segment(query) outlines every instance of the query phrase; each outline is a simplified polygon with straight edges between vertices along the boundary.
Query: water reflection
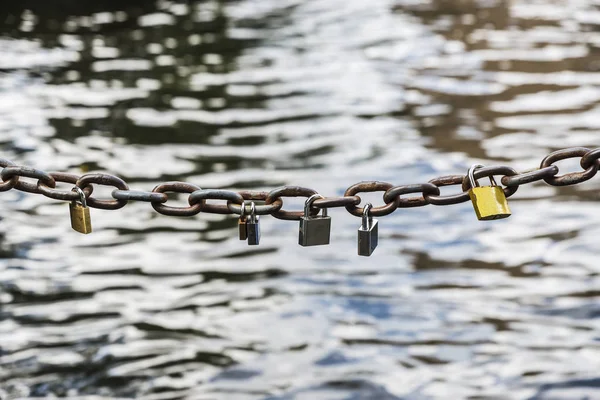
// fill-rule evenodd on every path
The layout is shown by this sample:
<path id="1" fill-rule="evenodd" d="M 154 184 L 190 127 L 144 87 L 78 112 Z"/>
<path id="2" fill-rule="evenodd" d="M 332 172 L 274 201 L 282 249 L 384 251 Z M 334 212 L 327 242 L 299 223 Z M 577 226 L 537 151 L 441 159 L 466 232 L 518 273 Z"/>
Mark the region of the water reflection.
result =
<path id="1" fill-rule="evenodd" d="M 514 217 L 491 224 L 476 223 L 469 205 L 403 210 L 380 220 L 380 246 L 372 259 L 359 259 L 354 248 L 359 220 L 334 209 L 332 246 L 310 249 L 298 247 L 296 224 L 264 218 L 261 247 L 249 249 L 235 238 L 236 220 L 207 214 L 188 220 L 159 216 L 147 205 L 131 204 L 117 212 L 93 210 L 95 233 L 84 238 L 70 231 L 65 204 L 15 192 L 2 193 L 0 264 L 0 398 L 25 398 L 49 396 L 168 399 L 365 399 L 494 398 L 577 399 L 598 397 L 598 284 L 596 211 L 600 182 L 596 179 L 577 187 L 557 189 L 539 184 L 521 188 L 511 201 Z M 313 187 L 328 195 L 339 194 L 356 181 L 371 179 L 406 184 L 466 171 L 471 162 L 507 162 L 519 170 L 532 168 L 551 150 L 568 146 L 597 145 L 598 84 L 596 55 L 598 12 L 595 2 L 466 1 L 216 0 L 206 1 L 62 3 L 63 10 L 40 3 L 25 13 L 28 2 L 0 4 L 0 143 L 3 157 L 45 169 L 77 172 L 103 170 L 123 176 L 135 189 L 148 189 L 165 180 L 186 180 L 206 188 L 271 188 L 285 183 Z M 560 162 L 561 171 L 578 168 L 577 163 Z M 286 208 L 299 208 L 302 201 L 286 201 Z M 365 200 L 380 203 L 379 196 L 365 195 Z"/>

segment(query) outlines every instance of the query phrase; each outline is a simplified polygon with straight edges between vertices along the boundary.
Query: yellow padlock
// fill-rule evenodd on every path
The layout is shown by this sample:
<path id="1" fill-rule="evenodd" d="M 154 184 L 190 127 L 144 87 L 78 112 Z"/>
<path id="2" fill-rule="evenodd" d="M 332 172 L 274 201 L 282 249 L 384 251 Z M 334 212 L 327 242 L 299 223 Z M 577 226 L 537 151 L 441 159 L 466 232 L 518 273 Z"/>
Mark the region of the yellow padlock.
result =
<path id="1" fill-rule="evenodd" d="M 491 186 L 480 187 L 477 182 L 474 176 L 475 171 L 484 166 L 476 164 L 469 169 L 468 175 L 471 186 L 469 191 L 469 195 L 476 213 L 479 220 L 492 220 L 501 219 L 509 217 L 511 213 L 506 196 L 502 188 L 497 185 L 493 177 L 490 176 Z"/>
<path id="2" fill-rule="evenodd" d="M 74 230 L 80 233 L 84 234 L 88 234 L 92 232 L 91 218 L 90 214 L 90 210 L 87 204 L 86 198 L 82 188 L 76 187 L 72 190 L 75 191 L 79 194 L 80 198 L 80 202 L 74 201 L 70 202 L 70 207 L 71 225 Z"/>

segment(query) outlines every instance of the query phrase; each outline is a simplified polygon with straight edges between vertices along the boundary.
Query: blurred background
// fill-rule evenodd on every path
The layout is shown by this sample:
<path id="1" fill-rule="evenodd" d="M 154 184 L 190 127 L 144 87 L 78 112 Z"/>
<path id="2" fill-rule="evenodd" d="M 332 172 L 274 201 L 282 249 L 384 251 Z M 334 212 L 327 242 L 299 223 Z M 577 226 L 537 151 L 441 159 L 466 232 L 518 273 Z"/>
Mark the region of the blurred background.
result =
<path id="1" fill-rule="evenodd" d="M 298 223 L 262 218 L 262 245 L 250 248 L 237 239 L 237 219 L 213 214 L 181 219 L 159 215 L 146 204 L 132 203 L 120 211 L 91 210 L 95 232 L 87 237 L 71 231 L 67 204 L 11 190 L 0 194 L 0 399 L 45 397 L 229 400 L 556 399 L 600 399 L 599 178 L 572 187 L 556 188 L 540 183 L 523 187 L 510 199 L 513 218 L 479 224 L 470 204 L 401 210 L 380 219 L 380 246 L 371 258 L 356 257 L 356 231 L 361 221 L 342 210 L 332 210 L 332 245 L 306 249 L 297 245 Z M 442 175 L 464 174 L 472 163 L 507 164 L 520 171 L 536 168 L 548 152 L 571 146 L 600 145 L 600 3 L 596 0 L 205 0 L 196 1 L 94 0 L 26 0 L 0 3 L 0 156 L 48 171 L 104 171 L 124 177 L 133 189 L 149 190 L 163 181 L 182 180 L 207 188 L 267 190 L 285 184 L 313 187 L 327 196 L 342 195 L 347 187 L 365 179 L 401 184 L 420 183 Z M 558 163 L 561 173 L 578 170 L 577 160 Z M 286 209 L 300 209 L 303 202 L 286 200 Z M 381 194 L 360 196 L 381 205 Z M 97 189 L 98 196 L 110 196 L 110 189 Z"/>

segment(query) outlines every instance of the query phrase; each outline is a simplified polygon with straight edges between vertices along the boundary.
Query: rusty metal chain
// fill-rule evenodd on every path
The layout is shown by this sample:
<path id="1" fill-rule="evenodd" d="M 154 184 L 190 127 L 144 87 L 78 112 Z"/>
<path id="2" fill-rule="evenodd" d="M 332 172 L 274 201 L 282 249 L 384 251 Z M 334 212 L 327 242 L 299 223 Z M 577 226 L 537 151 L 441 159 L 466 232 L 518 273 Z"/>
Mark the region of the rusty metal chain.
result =
<path id="1" fill-rule="evenodd" d="M 78 201 L 79 192 L 71 190 L 74 186 L 82 190 L 85 195 L 88 207 L 109 210 L 121 209 L 131 201 L 149 203 L 158 213 L 169 216 L 188 217 L 203 213 L 243 215 L 242 204 L 249 201 L 256 202 L 255 215 L 270 215 L 281 220 L 300 220 L 304 215 L 304 211 L 289 211 L 284 209 L 284 198 L 297 197 L 309 198 L 319 193 L 314 189 L 295 186 L 284 186 L 268 191 L 253 191 L 207 190 L 186 182 L 168 182 L 158 185 L 151 191 L 130 190 L 128 184 L 119 177 L 106 174 L 92 173 L 81 176 L 59 172 L 49 173 L 26 166 L 20 166 L 9 160 L 0 158 L 0 192 L 15 190 L 37 194 L 63 201 Z M 433 179 L 426 183 L 397 186 L 387 182 L 371 181 L 361 182 L 348 187 L 343 196 L 322 198 L 314 201 L 310 210 L 311 215 L 317 215 L 321 209 L 334 208 L 344 208 L 352 215 L 362 217 L 365 210 L 360 205 L 362 200 L 359 194 L 369 192 L 382 192 L 383 205 L 373 207 L 369 212 L 374 216 L 384 216 L 392 213 L 399 208 L 452 205 L 469 201 L 470 182 L 466 175 L 448 175 Z M 553 186 L 566 186 L 582 183 L 594 177 L 600 168 L 600 148 L 593 149 L 575 147 L 555 151 L 543 159 L 538 169 L 520 173 L 505 165 L 480 168 L 475 173 L 475 179 L 491 178 L 500 176 L 506 198 L 512 196 L 521 185 L 542 181 Z M 583 171 L 559 175 L 559 167 L 554 164 L 559 161 L 579 157 Z M 188 206 L 184 207 L 167 206 L 169 199 L 168 193 L 186 194 Z M 94 186 L 107 186 L 115 188 L 112 192 L 112 199 L 98 199 L 93 196 Z M 440 187 L 460 185 L 460 192 L 450 195 L 441 195 Z M 74 185 L 63 190 L 57 188 L 57 183 Z M 27 183 L 23 178 L 34 179 Z M 416 195 L 412 197 L 402 197 L 410 194 Z"/>

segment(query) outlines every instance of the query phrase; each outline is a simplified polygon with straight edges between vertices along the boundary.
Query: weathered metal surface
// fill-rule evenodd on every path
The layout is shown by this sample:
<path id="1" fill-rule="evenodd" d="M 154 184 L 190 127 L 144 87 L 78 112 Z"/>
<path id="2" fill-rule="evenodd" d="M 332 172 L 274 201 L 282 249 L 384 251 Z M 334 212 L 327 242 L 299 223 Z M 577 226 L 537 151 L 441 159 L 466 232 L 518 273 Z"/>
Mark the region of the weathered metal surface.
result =
<path id="1" fill-rule="evenodd" d="M 518 186 L 535 182 L 549 178 L 553 177 L 557 174 L 559 170 L 557 166 L 553 165 L 551 166 L 526 172 L 511 176 L 503 176 L 501 179 L 501 183 L 506 186 L 512 187 L 513 186 Z"/>
<path id="2" fill-rule="evenodd" d="M 541 163 L 540 168 L 550 167 L 554 163 L 563 160 L 571 158 L 581 157 L 580 165 L 590 165 L 582 172 L 575 172 L 566 174 L 559 176 L 548 177 L 544 179 L 548 184 L 555 186 L 567 186 L 582 183 L 594 177 L 597 173 L 600 166 L 600 160 L 596 158 L 596 153 L 590 153 L 590 149 L 582 147 L 575 147 L 573 148 L 563 149 L 552 153 L 545 158 Z M 587 154 L 588 158 L 584 158 Z"/>
<path id="3" fill-rule="evenodd" d="M 399 198 L 398 203 L 398 208 L 408 208 L 425 206 L 429 203 L 425 196 L 440 196 L 440 191 L 438 187 L 430 183 L 425 183 L 423 184 L 417 184 L 398 186 L 387 190 L 384 194 L 384 202 L 391 203 L 394 198 Z M 418 197 L 413 197 L 405 199 L 399 197 L 406 194 L 413 194 L 415 193 L 422 193 L 422 196 Z"/>
<path id="4" fill-rule="evenodd" d="M 469 197 L 468 193 L 464 191 L 460 193 L 452 195 L 431 195 L 423 194 L 428 203 L 438 206 L 444 206 L 457 204 L 469 201 Z M 447 175 L 449 176 L 444 176 L 430 180 L 429 183 L 438 187 L 438 188 L 447 186 L 462 185 L 466 175 Z"/>
<path id="5" fill-rule="evenodd" d="M 185 217 L 195 216 L 202 211 L 205 200 L 200 201 L 200 202 L 188 207 L 174 207 L 159 203 L 151 203 L 153 208 L 158 212 L 164 215 L 170 216 Z M 162 193 L 172 192 L 173 193 L 192 193 L 202 189 L 198 186 L 183 182 L 169 182 L 156 186 L 153 190 L 153 192 Z"/>
<path id="6" fill-rule="evenodd" d="M 123 190 L 117 189 L 112 192 L 112 197 L 117 200 L 130 201 L 134 201 L 156 203 L 164 203 L 168 201 L 168 197 L 165 193 L 151 192 L 128 190 Z"/>
<path id="7" fill-rule="evenodd" d="M 296 186 L 285 186 L 274 189 L 269 193 L 265 200 L 265 204 L 271 204 L 280 198 L 280 200 L 284 197 L 309 197 L 317 194 L 317 191 L 313 189 Z M 300 220 L 304 215 L 304 213 L 300 211 L 288 211 L 281 209 L 271 214 L 276 218 L 284 220 Z"/>
<path id="8" fill-rule="evenodd" d="M 6 159 L 0 159 L 1 173 L 0 192 L 13 189 L 43 195 L 53 199 L 69 201 L 76 199 L 77 195 L 71 191 L 56 189 L 56 182 L 73 183 L 83 189 L 88 200 L 89 207 L 110 210 L 120 209 L 130 201 L 148 202 L 161 214 L 173 216 L 194 216 L 201 212 L 217 214 L 240 214 L 242 201 L 265 202 L 254 206 L 256 215 L 268 215 L 285 220 L 301 220 L 305 212 L 283 210 L 283 197 L 309 197 L 318 193 L 314 189 L 296 186 L 283 186 L 270 191 L 259 191 L 203 190 L 197 186 L 186 182 L 169 182 L 159 185 L 151 192 L 131 190 L 125 181 L 118 177 L 107 174 L 87 174 L 80 177 L 73 174 L 54 172 L 50 173 L 30 167 L 18 166 Z M 317 215 L 320 208 L 345 208 L 353 215 L 361 217 L 365 209 L 357 206 L 362 202 L 359 193 L 382 191 L 385 205 L 373 208 L 370 213 L 374 216 L 384 216 L 392 213 L 398 208 L 422 207 L 431 204 L 439 206 L 457 204 L 469 201 L 469 191 L 472 187 L 467 175 L 448 175 L 433 179 L 426 183 L 394 186 L 390 183 L 377 181 L 363 181 L 349 187 L 343 196 L 324 197 L 315 200 L 309 211 L 312 216 Z M 565 186 L 584 182 L 595 176 L 600 166 L 600 149 L 591 149 L 576 147 L 553 152 L 543 160 L 540 169 L 519 173 L 513 168 L 503 165 L 479 168 L 474 173 L 474 179 L 501 177 L 502 189 L 508 199 L 522 185 L 544 180 L 553 186 Z M 560 170 L 552 163 L 574 157 L 580 157 L 580 163 L 585 171 L 556 176 Z M 165 192 L 189 193 L 188 199 L 189 207 L 171 207 L 164 204 L 169 200 Z M 112 192 L 113 200 L 100 200 L 92 197 L 93 185 L 112 186 L 118 188 Z M 439 187 L 461 185 L 462 192 L 452 195 L 440 195 Z M 21 182 L 20 177 L 38 179 L 36 184 Z M 208 204 L 207 200 L 227 200 L 226 204 Z M 421 196 L 406 198 L 400 196 L 419 192 Z"/>
<path id="9" fill-rule="evenodd" d="M 112 175 L 96 173 L 83 175 L 75 184 L 82 189 L 89 185 L 94 184 L 117 187 L 117 189 L 124 190 L 129 190 L 128 185 L 120 178 Z M 116 210 L 122 208 L 127 204 L 127 200 L 102 200 L 96 199 L 90 196 L 88 199 L 88 206 L 90 207 L 107 210 Z"/>
<path id="10" fill-rule="evenodd" d="M 366 181 L 355 184 L 347 189 L 344 195 L 347 196 L 353 196 L 363 192 L 374 192 L 381 191 L 385 192 L 394 187 L 391 183 L 375 181 Z M 393 198 L 390 202 L 383 206 L 373 208 L 371 212 L 373 216 L 383 216 L 391 214 L 398 208 L 399 202 L 399 198 Z M 365 209 L 354 205 L 346 205 L 346 210 L 355 216 L 362 217 Z"/>
<path id="11" fill-rule="evenodd" d="M 37 183 L 37 191 L 45 196 L 57 200 L 70 201 L 79 200 L 79 194 L 72 190 L 61 190 L 48 186 L 41 179 Z M 58 172 L 53 172 L 48 174 L 57 182 L 68 183 L 75 185 L 80 178 L 78 175 Z M 89 198 L 93 192 L 93 185 L 87 185 L 83 190 L 87 199 Z"/>
<path id="12" fill-rule="evenodd" d="M 24 177 L 36 179 L 49 187 L 53 188 L 57 185 L 54 179 L 49 173 L 34 168 L 23 166 L 11 165 L 3 168 L 0 174 L 0 176 L 5 183 L 15 177 Z M 39 194 L 38 185 L 22 181 L 19 180 L 15 187 L 17 189 L 24 192 Z"/>

